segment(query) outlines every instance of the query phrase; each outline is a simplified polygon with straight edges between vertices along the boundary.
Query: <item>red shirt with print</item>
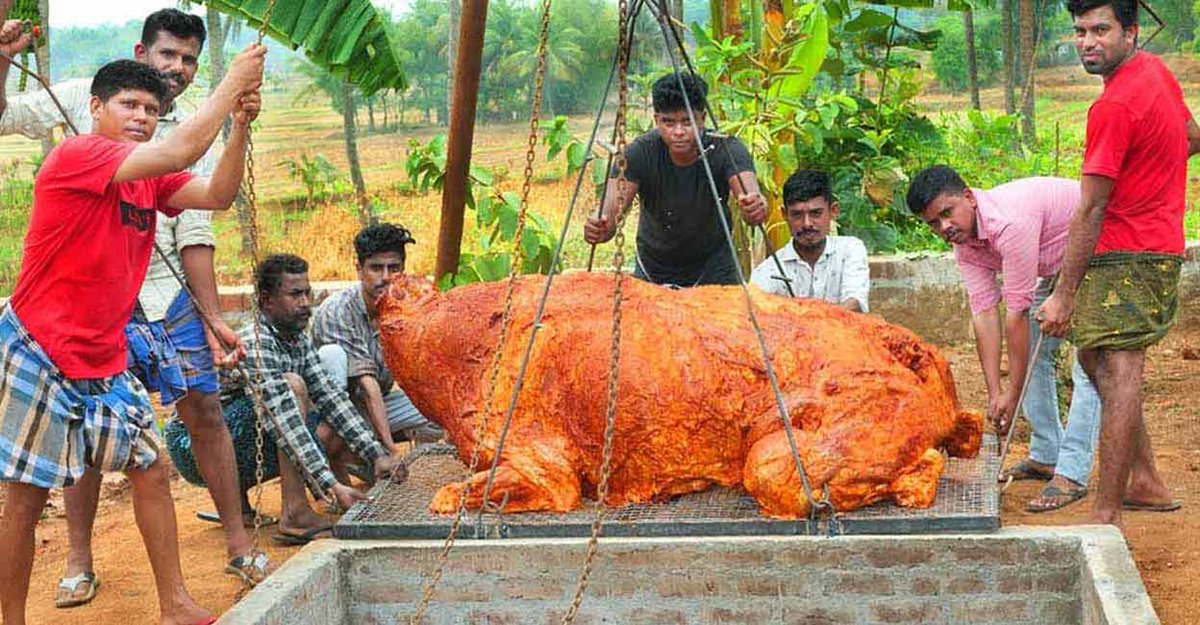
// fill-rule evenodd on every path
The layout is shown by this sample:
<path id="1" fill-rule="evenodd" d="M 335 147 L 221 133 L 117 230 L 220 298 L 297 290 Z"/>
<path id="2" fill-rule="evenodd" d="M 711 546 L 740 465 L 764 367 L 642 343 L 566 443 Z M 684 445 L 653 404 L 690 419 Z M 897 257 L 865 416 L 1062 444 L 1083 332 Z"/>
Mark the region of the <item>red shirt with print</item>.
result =
<path id="1" fill-rule="evenodd" d="M 189 173 L 177 173 L 151 179 L 115 183 L 111 180 L 122 162 L 139 145 L 92 134 L 68 138 L 48 155 L 35 180 L 33 209 L 25 241 L 20 274 L 10 303 L 21 322 L 52 361 L 69 379 L 106 378 L 126 369 L 126 348 L 123 328 L 127 324 L 146 273 L 156 230 L 156 211 L 175 216 L 181 211 L 167 207 L 167 200 L 193 177 Z"/>
<path id="2" fill-rule="evenodd" d="M 1183 225 L 1188 152 L 1187 123 L 1191 118 L 1178 83 L 1158 57 L 1141 50 L 1106 80 L 1104 93 L 1089 109 L 1083 174 L 1103 176 L 1114 180 L 1096 248 L 1097 255 L 1113 251 L 1150 252 L 1183 255 L 1185 248 Z"/>

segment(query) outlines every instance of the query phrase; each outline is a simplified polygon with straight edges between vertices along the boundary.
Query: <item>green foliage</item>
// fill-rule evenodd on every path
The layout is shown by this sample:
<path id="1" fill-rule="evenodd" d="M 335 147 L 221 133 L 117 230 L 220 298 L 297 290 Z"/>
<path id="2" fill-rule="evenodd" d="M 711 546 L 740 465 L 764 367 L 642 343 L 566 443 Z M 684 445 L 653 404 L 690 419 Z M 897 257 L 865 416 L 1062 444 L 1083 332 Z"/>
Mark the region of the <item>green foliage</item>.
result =
<path id="1" fill-rule="evenodd" d="M 943 34 L 942 40 L 932 54 L 932 68 L 940 85 L 947 90 L 963 92 L 969 87 L 968 69 L 964 28 L 961 13 L 945 15 L 936 22 L 936 26 Z M 1002 75 L 1002 63 L 999 52 L 1002 43 L 999 20 L 995 16 L 975 20 L 975 39 L 977 66 L 977 73 L 981 89 L 999 82 Z"/>
<path id="2" fill-rule="evenodd" d="M 542 143 L 548 147 L 547 151 L 546 160 L 551 161 L 565 149 L 567 164 L 564 177 L 570 177 L 584 166 L 586 162 L 586 144 L 571 133 L 568 127 L 568 119 L 564 116 L 558 116 L 548 124 L 542 124 L 543 136 Z"/>
<path id="3" fill-rule="evenodd" d="M 299 159 L 291 158 L 282 161 L 278 164 L 286 169 L 289 176 L 295 181 L 303 185 L 306 190 L 306 197 L 305 208 L 310 209 L 314 207 L 314 203 L 317 198 L 325 196 L 328 191 L 335 189 L 341 178 L 335 166 L 319 153 L 310 159 L 307 153 L 301 152 Z"/>
<path id="4" fill-rule="evenodd" d="M 270 36 L 297 49 L 302 49 L 313 62 L 358 87 L 366 96 L 382 89 L 404 89 L 408 83 L 395 54 L 386 26 L 388 20 L 367 0 L 203 0 L 207 6 L 245 20 L 256 30 L 260 27 L 270 2 L 276 2 L 266 30 Z"/>
<path id="5" fill-rule="evenodd" d="M 467 206 L 475 211 L 477 229 L 481 234 L 475 250 L 463 250 L 456 274 L 443 276 L 439 283 L 441 289 L 482 281 L 496 281 L 507 277 L 511 267 L 520 207 L 520 197 L 517 193 L 501 191 L 495 184 L 496 178 L 490 170 L 473 166 L 468 181 Z M 446 158 L 446 137 L 440 134 L 425 145 L 411 139 L 405 165 L 411 187 L 419 192 L 440 191 L 444 183 Z M 550 270 L 553 252 L 558 242 L 547 221 L 527 210 L 526 223 L 520 240 L 521 258 L 520 273 L 546 273 Z M 572 139 L 562 139 L 564 144 L 570 144 Z"/>

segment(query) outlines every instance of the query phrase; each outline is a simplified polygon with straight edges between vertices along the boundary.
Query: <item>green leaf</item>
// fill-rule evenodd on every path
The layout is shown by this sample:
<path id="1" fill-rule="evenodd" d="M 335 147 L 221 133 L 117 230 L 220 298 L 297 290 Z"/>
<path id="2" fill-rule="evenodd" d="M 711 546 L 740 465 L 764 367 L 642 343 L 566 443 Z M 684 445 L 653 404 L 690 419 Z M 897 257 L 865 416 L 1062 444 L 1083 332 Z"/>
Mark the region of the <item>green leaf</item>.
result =
<path id="1" fill-rule="evenodd" d="M 845 24 L 844 30 L 851 33 L 860 32 L 865 30 L 882 29 L 890 28 L 894 21 L 892 15 L 871 9 L 862 9 L 857 16 Z"/>
<path id="2" fill-rule="evenodd" d="M 568 177 L 580 169 L 585 165 L 587 153 L 585 145 L 582 142 L 574 141 L 567 148 L 566 154 L 567 160 L 567 169 L 566 174 Z"/>
<path id="3" fill-rule="evenodd" d="M 369 0 L 277 0 L 266 31 L 269 36 L 295 49 L 301 48 L 314 63 L 357 86 L 366 97 L 382 89 L 406 90 L 407 81 L 394 51 L 395 47 L 388 38 L 384 25 L 389 18 L 379 13 Z M 260 28 L 270 0 L 197 0 L 209 7 L 243 20 L 252 28 Z"/>
<path id="4" fill-rule="evenodd" d="M 806 91 L 818 72 L 824 60 L 828 46 L 829 36 L 828 19 L 825 13 L 819 6 L 814 4 L 804 6 L 797 10 L 797 20 L 804 20 L 797 36 L 804 37 L 804 41 L 793 48 L 785 67 L 788 71 L 784 78 L 771 81 L 767 96 L 777 99 L 797 99 Z M 791 108 L 783 104 L 781 112 L 785 113 Z"/>
<path id="5" fill-rule="evenodd" d="M 520 199 L 519 195 L 513 192 L 505 192 L 503 195 L 503 202 L 497 204 L 498 216 L 501 238 L 506 241 L 511 241 L 515 234 L 519 213 L 520 203 Z"/>

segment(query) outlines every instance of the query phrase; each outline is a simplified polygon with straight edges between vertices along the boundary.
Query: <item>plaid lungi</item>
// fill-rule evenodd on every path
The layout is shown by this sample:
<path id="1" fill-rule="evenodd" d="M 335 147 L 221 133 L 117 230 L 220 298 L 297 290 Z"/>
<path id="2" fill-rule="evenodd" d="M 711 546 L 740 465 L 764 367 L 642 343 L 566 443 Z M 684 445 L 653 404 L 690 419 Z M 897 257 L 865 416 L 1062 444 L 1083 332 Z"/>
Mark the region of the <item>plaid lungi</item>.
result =
<path id="1" fill-rule="evenodd" d="M 153 428 L 153 413 L 146 391 L 139 381 L 127 372 L 103 379 L 70 380 L 58 369 L 23 326 L 10 307 L 6 307 L 0 317 L 0 482 L 19 482 L 46 489 L 71 485 L 82 476 L 86 466 L 111 471 L 148 468 L 157 458 L 159 444 Z"/>

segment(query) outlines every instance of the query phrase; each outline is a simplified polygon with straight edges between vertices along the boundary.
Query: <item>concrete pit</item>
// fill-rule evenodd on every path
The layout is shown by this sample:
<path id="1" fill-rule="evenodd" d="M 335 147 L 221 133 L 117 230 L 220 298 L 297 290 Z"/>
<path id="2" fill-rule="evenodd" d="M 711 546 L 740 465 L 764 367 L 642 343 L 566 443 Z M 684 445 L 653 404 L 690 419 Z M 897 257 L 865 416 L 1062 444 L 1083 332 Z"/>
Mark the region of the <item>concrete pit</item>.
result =
<path id="1" fill-rule="evenodd" d="M 882 623 L 993 623 L 1017 625 L 1138 625 L 1159 623 L 1120 532 L 1109 526 L 1071 528 L 1014 527 L 987 534 L 817 537 L 798 536 L 603 538 L 588 590 L 576 623 L 716 624 L 721 623 L 869 624 Z M 359 541 L 322 540 L 307 547 L 221 618 L 222 625 L 312 625 L 408 623 L 442 547 L 442 541 Z M 424 624 L 557 624 L 569 606 L 586 550 L 586 538 L 478 540 L 464 538 L 455 545 Z"/>

